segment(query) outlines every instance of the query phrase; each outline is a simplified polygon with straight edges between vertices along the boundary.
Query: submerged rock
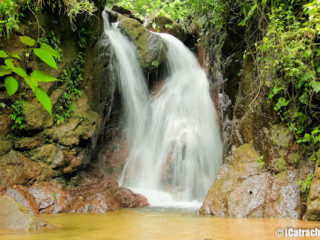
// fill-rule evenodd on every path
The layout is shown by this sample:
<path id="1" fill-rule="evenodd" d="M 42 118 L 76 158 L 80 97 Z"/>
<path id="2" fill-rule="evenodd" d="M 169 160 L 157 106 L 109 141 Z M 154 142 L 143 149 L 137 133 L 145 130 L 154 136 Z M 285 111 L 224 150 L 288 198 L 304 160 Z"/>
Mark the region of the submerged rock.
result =
<path id="1" fill-rule="evenodd" d="M 136 45 L 138 53 L 139 59 L 140 64 L 143 69 L 150 71 L 155 68 L 155 65 L 160 65 L 165 58 L 166 51 L 167 49 L 159 35 L 154 34 L 149 31 L 140 23 L 137 20 L 128 18 L 121 21 L 118 26 L 125 35 Z M 157 64 L 153 63 L 157 61 Z"/>

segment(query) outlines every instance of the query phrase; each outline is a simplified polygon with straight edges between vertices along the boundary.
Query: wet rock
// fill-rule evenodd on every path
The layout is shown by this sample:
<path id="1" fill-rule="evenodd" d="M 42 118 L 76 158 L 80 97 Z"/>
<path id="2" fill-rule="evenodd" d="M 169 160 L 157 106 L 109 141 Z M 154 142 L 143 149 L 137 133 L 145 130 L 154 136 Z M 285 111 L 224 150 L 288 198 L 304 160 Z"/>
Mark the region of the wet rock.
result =
<path id="1" fill-rule="evenodd" d="M 214 183 L 210 189 L 200 210 L 200 214 L 207 214 L 216 216 L 239 217 L 280 217 L 301 218 L 303 211 L 300 196 L 300 190 L 297 183 L 299 178 L 298 175 L 298 170 L 283 171 L 276 175 L 272 172 L 262 167 L 261 162 L 262 156 L 253 148 L 251 144 L 244 144 L 235 150 L 234 154 L 227 158 L 226 163 L 222 166 Z"/>
<path id="2" fill-rule="evenodd" d="M 20 153 L 12 150 L 7 154 L 0 157 L 0 186 L 11 186 L 15 185 L 20 184 L 26 185 L 34 182 L 38 180 L 39 181 L 47 179 L 53 176 L 53 172 L 50 169 L 44 168 L 40 165 L 30 160 Z"/>
<path id="3" fill-rule="evenodd" d="M 27 231 L 32 229 L 36 229 L 39 227 L 40 223 L 37 219 L 31 216 L 23 206 L 10 197 L 8 196 L 1 196 L 0 194 L 0 230 L 13 231 Z"/>
<path id="4" fill-rule="evenodd" d="M 265 199 L 266 192 L 270 183 L 269 184 L 270 175 L 263 172 L 259 167 L 257 160 L 260 156 L 253 148 L 251 144 L 245 144 L 237 149 L 229 161 L 222 166 L 213 185 L 210 189 L 200 210 L 200 214 L 209 214 L 217 216 L 226 216 L 245 217 L 256 216 L 255 211 L 263 206 Z"/>
<path id="5" fill-rule="evenodd" d="M 315 221 L 319 221 L 320 219 L 320 167 L 317 167 L 317 168 L 314 175 L 315 175 L 313 179 L 312 180 L 308 197 L 307 203 L 306 218 L 309 220 Z"/>
<path id="6" fill-rule="evenodd" d="M 10 188 L 6 189 L 5 194 L 11 197 L 21 204 L 27 209 L 30 214 L 34 215 L 39 213 L 39 207 L 34 198 L 26 189 L 26 187 L 22 186 L 17 187 L 17 186 L 14 188 Z"/>
<path id="7" fill-rule="evenodd" d="M 0 137 L 5 137 L 10 131 L 11 122 L 9 116 L 9 114 L 7 114 L 3 111 L 2 113 L 1 111 L 0 118 Z"/>
<path id="8" fill-rule="evenodd" d="M 13 141 L 9 140 L 3 140 L 1 141 L 0 142 L 0 155 L 2 155 L 8 152 L 10 152 L 8 151 L 12 148 L 13 144 Z"/>
<path id="9" fill-rule="evenodd" d="M 117 188 L 113 193 L 113 194 L 115 197 L 120 203 L 121 207 L 126 208 L 135 208 L 149 206 L 148 200 L 143 196 L 141 194 L 137 194 L 126 188 L 120 187 L 121 188 Z"/>
<path id="10" fill-rule="evenodd" d="M 63 162 L 63 152 L 55 146 L 52 144 L 47 144 L 28 152 L 29 156 L 30 154 L 30 159 L 34 160 L 35 161 L 41 161 L 49 164 L 53 163 L 54 165 L 54 167 L 56 167 Z"/>
<path id="11" fill-rule="evenodd" d="M 50 115 L 43 107 L 38 101 L 39 100 L 35 99 L 31 102 L 29 102 L 25 103 L 23 111 L 24 127 L 24 129 L 28 131 L 37 130 L 42 130 L 53 125 L 53 119 Z"/>
<path id="12" fill-rule="evenodd" d="M 296 176 L 296 171 L 288 171 L 278 175 L 274 177 L 271 188 L 266 200 L 265 213 L 264 217 L 274 217 L 283 218 L 288 217 L 292 218 L 297 219 L 301 218 L 303 213 L 303 208 L 301 203 L 300 194 L 300 189 L 297 183 Z"/>
<path id="13" fill-rule="evenodd" d="M 87 114 L 80 117 L 76 117 L 69 119 L 69 121 L 59 126 L 54 126 L 53 128 L 45 130 L 44 133 L 46 137 L 50 138 L 54 141 L 56 141 L 63 145 L 68 146 L 73 146 L 78 145 L 81 140 L 86 140 L 92 137 L 95 132 L 100 125 L 100 118 L 97 113 L 92 111 L 88 111 Z"/>
<path id="14" fill-rule="evenodd" d="M 89 212 L 99 212 L 101 213 L 115 210 L 120 209 L 120 204 L 109 191 L 105 191 L 105 192 L 96 193 L 92 195 L 89 195 L 85 197 L 80 196 L 76 199 L 74 199 L 71 203 L 70 212 L 84 213 Z"/>
<path id="15" fill-rule="evenodd" d="M 14 148 L 20 150 L 30 150 L 40 146 L 44 144 L 45 143 L 45 139 L 43 135 L 42 134 L 38 134 L 38 135 L 31 137 L 20 138 L 20 139 L 14 141 Z"/>
<path id="16" fill-rule="evenodd" d="M 118 26 L 124 34 L 126 34 L 129 39 L 136 45 L 138 53 L 140 64 L 142 68 L 148 71 L 155 69 L 153 62 L 157 61 L 159 65 L 163 62 L 166 53 L 166 49 L 167 49 L 162 40 L 159 36 L 154 34 L 149 31 L 140 23 L 136 20 L 127 18 L 121 21 Z"/>
<path id="17" fill-rule="evenodd" d="M 39 184 L 35 184 L 29 187 L 19 185 L 12 188 L 8 188 L 4 190 L 5 194 L 9 195 L 17 201 L 26 207 L 31 214 L 41 214 L 85 212 L 106 212 L 116 210 L 122 208 L 133 208 L 147 206 L 149 205 L 147 199 L 141 195 L 134 193 L 130 190 L 125 188 L 119 187 L 116 181 L 112 179 L 101 177 L 86 177 L 81 183 L 76 186 L 72 186 L 64 187 L 60 184 L 53 182 L 46 182 Z"/>
<path id="18" fill-rule="evenodd" d="M 70 150 L 72 151 L 63 151 L 63 157 L 64 163 L 66 163 L 67 164 L 63 170 L 64 173 L 71 173 L 78 169 L 82 164 L 83 163 L 84 155 L 80 154 L 82 153 L 78 154 L 78 152 L 74 149 Z M 62 163 L 61 161 L 60 165 Z"/>
<path id="19" fill-rule="evenodd" d="M 36 184 L 29 188 L 28 187 L 28 192 L 32 195 L 38 205 L 39 213 L 49 214 L 50 213 L 59 213 L 63 212 L 67 209 L 68 205 L 68 201 L 66 192 L 62 190 L 60 185 L 56 185 L 52 183 L 45 183 L 41 185 L 37 184 Z"/>

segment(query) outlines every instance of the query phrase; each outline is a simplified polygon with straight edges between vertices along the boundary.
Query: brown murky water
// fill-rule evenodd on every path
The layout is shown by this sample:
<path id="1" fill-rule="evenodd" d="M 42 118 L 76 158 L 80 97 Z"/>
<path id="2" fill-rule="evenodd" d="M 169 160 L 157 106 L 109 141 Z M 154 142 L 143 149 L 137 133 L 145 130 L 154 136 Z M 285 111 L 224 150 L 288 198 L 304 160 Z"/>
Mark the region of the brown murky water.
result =
<path id="1" fill-rule="evenodd" d="M 291 238 L 282 238 L 276 237 L 275 232 L 278 228 L 284 229 L 288 227 L 309 229 L 310 228 L 320 227 L 320 222 L 313 222 L 279 219 L 243 219 L 221 218 L 198 216 L 196 214 L 171 212 L 160 212 L 132 210 L 123 210 L 102 214 L 73 214 L 43 215 L 42 217 L 49 222 L 60 226 L 60 228 L 43 230 L 38 232 L 4 235 L 0 235 L 0 240 L 55 240 L 59 239 L 80 240 L 183 240 L 241 240 L 288 239 L 320 239 L 320 237 L 316 238 L 309 237 Z"/>

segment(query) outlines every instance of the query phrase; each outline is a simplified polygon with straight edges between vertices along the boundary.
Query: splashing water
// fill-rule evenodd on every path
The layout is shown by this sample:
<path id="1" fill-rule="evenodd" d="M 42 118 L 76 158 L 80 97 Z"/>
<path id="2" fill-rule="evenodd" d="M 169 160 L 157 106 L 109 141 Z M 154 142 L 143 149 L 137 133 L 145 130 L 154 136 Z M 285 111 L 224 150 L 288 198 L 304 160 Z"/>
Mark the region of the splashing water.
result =
<path id="1" fill-rule="evenodd" d="M 168 48 L 166 59 L 168 74 L 164 85 L 158 93 L 151 97 L 148 93 L 142 71 L 137 62 L 136 48 L 115 27 L 111 27 L 107 21 L 106 13 L 104 13 L 105 25 L 105 31 L 108 36 L 115 51 L 118 62 L 118 71 L 120 82 L 120 87 L 126 111 L 127 126 L 126 131 L 131 150 L 120 180 L 120 184 L 126 186 L 139 193 L 145 195 L 152 206 L 177 206 L 198 207 L 212 183 L 222 160 L 222 146 L 216 120 L 216 113 L 209 92 L 209 83 L 205 73 L 201 68 L 192 53 L 176 38 L 167 34 L 159 34 Z"/>

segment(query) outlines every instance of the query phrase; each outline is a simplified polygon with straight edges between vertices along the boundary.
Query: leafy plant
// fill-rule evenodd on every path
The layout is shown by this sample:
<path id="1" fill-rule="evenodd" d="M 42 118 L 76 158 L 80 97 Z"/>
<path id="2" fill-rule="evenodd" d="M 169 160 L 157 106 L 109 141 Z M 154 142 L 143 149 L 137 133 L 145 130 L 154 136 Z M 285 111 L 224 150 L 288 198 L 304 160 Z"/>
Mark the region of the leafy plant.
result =
<path id="1" fill-rule="evenodd" d="M 17 100 L 12 106 L 13 112 L 9 116 L 14 122 L 14 124 L 12 126 L 12 130 L 16 132 L 18 132 L 24 128 L 23 122 L 24 124 L 23 115 L 23 111 L 25 102 L 21 100 Z"/>
<path id="2" fill-rule="evenodd" d="M 302 180 L 298 181 L 298 185 L 301 186 L 301 190 L 305 198 L 308 196 L 310 189 L 310 188 L 312 181 L 314 175 L 313 174 L 308 176 L 307 177 L 305 180 Z"/>
<path id="3" fill-rule="evenodd" d="M 260 156 L 262 157 L 257 158 L 257 160 L 256 160 L 259 165 L 260 170 L 261 169 L 265 166 L 264 157 L 265 156 Z"/>
<path id="4" fill-rule="evenodd" d="M 320 107 L 318 97 L 320 90 L 320 47 L 317 41 L 319 34 L 320 4 L 319 0 L 310 1 L 298 0 L 287 2 L 278 0 L 271 3 L 271 11 L 268 17 L 268 26 L 262 41 L 256 43 L 256 63 L 258 77 L 269 92 L 268 103 L 272 104 L 279 117 L 295 135 L 298 143 L 307 144 L 311 146 L 313 150 L 310 159 L 317 161 L 319 148 L 318 140 L 319 118 Z M 303 9 L 305 14 L 297 9 Z M 262 5 L 257 4 L 257 9 Z"/>
<path id="5" fill-rule="evenodd" d="M 4 64 L 0 66 L 0 77 L 6 76 L 4 81 L 6 90 L 9 96 L 13 95 L 18 89 L 19 84 L 16 78 L 19 77 L 23 78 L 32 90 L 36 96 L 39 101 L 48 112 L 52 115 L 52 105 L 50 99 L 45 91 L 39 86 L 39 82 L 52 82 L 58 80 L 48 73 L 38 70 L 36 70 L 27 75 L 26 71 L 21 67 L 21 60 L 19 55 L 15 53 L 11 54 L 3 50 L 0 50 L 0 58 L 4 58 Z M 40 43 L 40 48 L 35 47 L 37 41 L 27 36 L 20 37 L 20 41 L 28 47 L 25 51 L 33 51 L 35 55 L 39 58 L 45 63 L 51 67 L 58 69 L 55 58 L 60 58 L 60 54 L 50 46 L 45 43 Z"/>

